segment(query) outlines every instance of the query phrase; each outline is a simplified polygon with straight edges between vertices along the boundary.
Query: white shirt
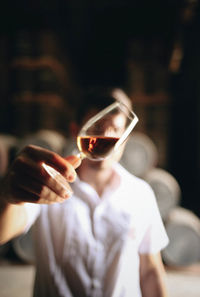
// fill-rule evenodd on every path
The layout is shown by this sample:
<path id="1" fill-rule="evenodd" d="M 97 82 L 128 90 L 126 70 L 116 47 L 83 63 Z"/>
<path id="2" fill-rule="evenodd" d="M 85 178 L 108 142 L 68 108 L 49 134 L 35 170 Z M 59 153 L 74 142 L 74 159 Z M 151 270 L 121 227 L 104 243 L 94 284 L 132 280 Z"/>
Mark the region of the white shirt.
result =
<path id="1" fill-rule="evenodd" d="M 91 186 L 77 178 L 73 186 L 74 196 L 62 204 L 42 205 L 43 206 L 28 204 L 27 208 L 31 225 L 36 215 L 39 215 L 34 228 L 36 251 L 37 265 L 34 295 L 36 297 L 85 297 L 140 297 L 141 293 L 139 285 L 139 253 L 156 253 L 167 245 L 168 239 L 161 218 L 153 191 L 147 183 L 129 173 L 117 163 L 114 169 L 113 179 L 117 178 L 118 183 L 116 187 L 109 186 L 104 192 L 101 198 Z"/>

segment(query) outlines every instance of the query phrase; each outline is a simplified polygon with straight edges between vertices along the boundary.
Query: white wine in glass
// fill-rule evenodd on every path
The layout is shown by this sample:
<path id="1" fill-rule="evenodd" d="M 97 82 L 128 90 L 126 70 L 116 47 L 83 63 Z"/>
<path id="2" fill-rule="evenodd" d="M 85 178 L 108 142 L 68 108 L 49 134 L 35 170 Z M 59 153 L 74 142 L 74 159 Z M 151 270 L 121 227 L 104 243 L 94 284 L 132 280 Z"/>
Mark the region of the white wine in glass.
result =
<path id="1" fill-rule="evenodd" d="M 77 146 L 79 150 L 78 156 L 82 159 L 87 158 L 95 161 L 99 161 L 104 159 L 110 156 L 114 152 L 118 150 L 121 145 L 126 141 L 128 137 L 137 123 L 138 122 L 138 118 L 134 112 L 126 105 L 120 101 L 116 101 L 89 119 L 83 126 L 78 134 L 77 139 Z M 52 177 L 57 179 L 60 184 L 62 180 L 66 183 L 66 180 L 55 169 L 44 163 L 42 165 L 45 169 Z"/>
<path id="2" fill-rule="evenodd" d="M 81 129 L 77 137 L 77 145 L 80 152 L 80 158 L 88 158 L 92 160 L 101 160 L 106 158 L 110 156 L 113 152 L 117 150 L 120 146 L 127 138 L 137 123 L 138 122 L 138 118 L 134 112 L 130 109 L 122 102 L 117 101 L 110 105 L 98 113 L 87 121 Z"/>

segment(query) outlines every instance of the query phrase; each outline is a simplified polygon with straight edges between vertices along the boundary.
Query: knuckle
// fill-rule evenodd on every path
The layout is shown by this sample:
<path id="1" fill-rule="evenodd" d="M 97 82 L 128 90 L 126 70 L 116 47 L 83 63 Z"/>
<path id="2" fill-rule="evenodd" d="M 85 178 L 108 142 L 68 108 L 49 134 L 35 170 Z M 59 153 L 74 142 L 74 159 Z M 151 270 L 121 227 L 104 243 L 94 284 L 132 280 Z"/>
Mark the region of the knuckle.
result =
<path id="1" fill-rule="evenodd" d="M 50 161 L 53 163 L 57 163 L 58 161 L 58 155 L 54 152 L 52 152 L 50 156 L 51 161 L 50 159 Z"/>
<path id="2" fill-rule="evenodd" d="M 27 161 L 25 157 L 26 156 L 21 155 L 19 156 L 15 159 L 15 160 L 12 165 L 12 171 L 15 172 L 19 172 L 17 173 L 24 171 L 27 166 Z"/>
<path id="3" fill-rule="evenodd" d="M 30 154 L 33 150 L 34 146 L 31 144 L 29 144 L 25 146 L 21 151 L 21 153 L 28 154 Z"/>

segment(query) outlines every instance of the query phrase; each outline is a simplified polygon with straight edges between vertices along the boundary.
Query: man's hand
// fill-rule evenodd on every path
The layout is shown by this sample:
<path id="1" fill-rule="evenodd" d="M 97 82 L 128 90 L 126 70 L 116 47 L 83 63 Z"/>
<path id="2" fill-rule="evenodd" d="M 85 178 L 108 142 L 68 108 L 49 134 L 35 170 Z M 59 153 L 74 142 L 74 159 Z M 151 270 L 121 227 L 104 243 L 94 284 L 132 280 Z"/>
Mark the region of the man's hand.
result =
<path id="1" fill-rule="evenodd" d="M 46 149 L 31 145 L 29 145 L 23 149 L 19 155 L 16 158 L 1 185 L 1 198 L 5 202 L 13 204 L 18 204 L 22 202 L 42 203 L 49 204 L 57 202 L 62 202 L 69 198 L 72 194 L 72 190 L 68 183 L 74 181 L 76 177 L 75 169 L 80 165 L 81 161 L 77 156 L 69 156 L 64 159 L 57 154 Z M 65 183 L 61 183 L 58 179 L 55 178 L 45 170 L 44 164 L 48 165 L 60 173 Z"/>
<path id="2" fill-rule="evenodd" d="M 36 146 L 30 145 L 22 150 L 13 163 L 6 176 L 1 182 L 0 187 L 0 244 L 3 244 L 24 231 L 27 224 L 27 212 L 24 205 L 24 202 L 40 203 L 50 204 L 58 202 L 63 202 L 73 194 L 68 182 L 74 182 L 76 175 L 75 168 L 80 165 L 81 161 L 77 156 L 70 156 L 64 159 L 57 154 L 48 150 Z M 58 172 L 58 176 L 54 177 L 45 170 L 45 164 L 53 168 Z"/>

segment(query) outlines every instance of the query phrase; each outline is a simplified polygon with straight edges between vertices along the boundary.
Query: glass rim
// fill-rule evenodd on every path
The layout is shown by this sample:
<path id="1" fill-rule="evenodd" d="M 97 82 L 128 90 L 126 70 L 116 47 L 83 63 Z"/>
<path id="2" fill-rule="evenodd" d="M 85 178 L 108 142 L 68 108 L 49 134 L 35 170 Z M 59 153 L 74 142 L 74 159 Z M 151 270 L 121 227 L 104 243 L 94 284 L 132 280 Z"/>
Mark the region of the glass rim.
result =
<path id="1" fill-rule="evenodd" d="M 83 131 L 87 130 L 91 125 L 94 121 L 98 121 L 104 114 L 109 112 L 113 110 L 114 108 L 122 106 L 126 108 L 129 113 L 129 114 L 126 115 L 129 119 L 131 121 L 127 128 L 126 127 L 125 133 L 127 130 L 127 134 L 129 134 L 132 129 L 133 131 L 133 129 L 139 120 L 137 116 L 133 110 L 129 108 L 126 104 L 118 100 L 115 101 L 115 102 L 109 105 L 100 111 L 95 115 L 90 118 L 83 126 L 79 132 L 78 135 L 84 134 Z M 124 112 L 124 111 L 121 107 L 122 112 Z"/>

